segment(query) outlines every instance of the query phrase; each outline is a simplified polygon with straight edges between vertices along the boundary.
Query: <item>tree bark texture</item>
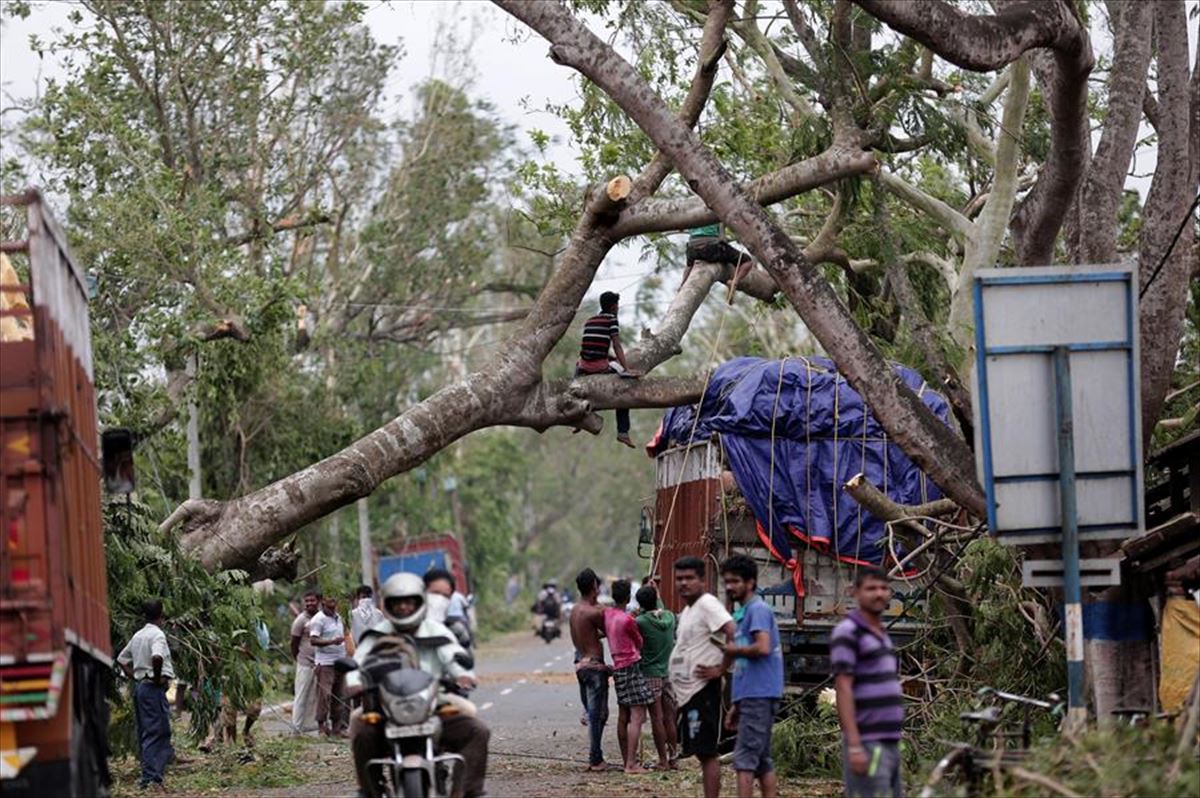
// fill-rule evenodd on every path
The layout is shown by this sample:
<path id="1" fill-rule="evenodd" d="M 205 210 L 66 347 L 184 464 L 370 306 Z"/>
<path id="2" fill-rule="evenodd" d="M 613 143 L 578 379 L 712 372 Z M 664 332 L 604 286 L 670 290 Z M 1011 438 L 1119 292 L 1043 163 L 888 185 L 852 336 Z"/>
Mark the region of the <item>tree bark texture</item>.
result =
<path id="1" fill-rule="evenodd" d="M 1117 12 L 1114 60 L 1108 87 L 1109 101 L 1100 140 L 1092 159 L 1080 194 L 1079 209 L 1083 233 L 1079 239 L 1079 261 L 1083 263 L 1111 263 L 1117 260 L 1118 214 L 1126 176 L 1137 140 L 1150 60 L 1154 4 L 1130 0 L 1110 3 L 1110 7 Z"/>
<path id="2" fill-rule="evenodd" d="M 966 444 L 938 419 L 893 373 L 872 341 L 856 324 L 823 276 L 805 259 L 797 246 L 747 194 L 688 127 L 680 123 L 626 61 L 583 26 L 563 7 L 549 3 L 523 3 L 512 0 L 497 0 L 497 4 L 551 41 L 551 58 L 579 70 L 607 93 L 672 161 L 691 187 L 738 236 L 774 278 L 806 324 L 899 445 L 952 498 L 978 516 L 984 511 L 983 496 L 974 477 L 974 459 Z"/>
<path id="3" fill-rule="evenodd" d="M 1140 303 L 1142 422 L 1143 441 L 1149 443 L 1156 419 L 1161 415 L 1183 334 L 1189 281 L 1197 254 L 1194 247 L 1194 223 L 1185 223 L 1184 217 L 1197 193 L 1197 175 L 1191 167 L 1191 149 L 1200 130 L 1191 130 L 1187 20 L 1185 0 L 1162 0 L 1153 4 L 1157 50 L 1160 119 L 1158 131 L 1158 163 L 1145 204 L 1139 251 L 1139 266 L 1143 296 Z M 1184 227 L 1169 257 L 1162 263 L 1182 223 Z M 1153 283 L 1146 286 L 1159 264 L 1164 263 Z"/>

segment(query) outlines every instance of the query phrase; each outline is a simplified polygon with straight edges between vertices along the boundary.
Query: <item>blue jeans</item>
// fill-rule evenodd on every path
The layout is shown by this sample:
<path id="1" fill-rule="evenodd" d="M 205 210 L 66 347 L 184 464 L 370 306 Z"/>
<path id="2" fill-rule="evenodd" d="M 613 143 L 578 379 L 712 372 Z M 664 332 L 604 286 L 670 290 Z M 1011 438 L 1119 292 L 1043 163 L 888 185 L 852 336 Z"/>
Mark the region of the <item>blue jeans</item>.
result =
<path id="1" fill-rule="evenodd" d="M 170 711 L 165 688 L 153 684 L 147 679 L 137 683 L 134 691 L 136 719 L 142 767 L 141 784 L 162 783 L 165 769 L 174 754 L 171 742 Z"/>
<path id="2" fill-rule="evenodd" d="M 901 760 L 898 741 L 865 741 L 863 745 L 868 758 L 868 772 L 863 775 L 855 774 L 850 767 L 848 750 L 844 737 L 842 741 L 845 798 L 904 798 L 903 782 L 901 776 Z"/>
<path id="3" fill-rule="evenodd" d="M 602 733 L 608 719 L 608 675 L 606 670 L 595 668 L 585 668 L 576 672 L 587 716 L 590 742 L 589 764 L 594 766 L 604 762 L 602 747 Z"/>

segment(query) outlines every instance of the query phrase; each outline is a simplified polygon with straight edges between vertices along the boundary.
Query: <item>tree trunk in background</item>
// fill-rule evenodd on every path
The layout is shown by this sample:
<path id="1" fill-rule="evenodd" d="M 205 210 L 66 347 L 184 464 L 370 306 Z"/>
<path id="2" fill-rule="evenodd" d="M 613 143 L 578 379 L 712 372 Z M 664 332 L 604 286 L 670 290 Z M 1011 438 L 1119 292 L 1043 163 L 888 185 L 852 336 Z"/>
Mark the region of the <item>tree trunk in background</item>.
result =
<path id="1" fill-rule="evenodd" d="M 359 547 L 361 570 L 361 583 L 370 586 L 374 584 L 374 555 L 370 531 L 368 497 L 364 496 L 356 501 L 358 524 Z"/>
<path id="2" fill-rule="evenodd" d="M 1195 171 L 1190 167 L 1192 140 L 1200 131 L 1192 131 L 1189 99 L 1188 14 L 1184 0 L 1162 0 L 1154 3 L 1159 92 L 1158 163 L 1144 208 L 1139 254 L 1139 267 L 1143 296 L 1140 303 L 1141 356 L 1142 432 L 1144 445 L 1149 445 L 1155 424 L 1162 413 L 1183 334 L 1189 282 L 1197 255 L 1193 248 L 1195 223 L 1184 223 L 1197 191 Z M 1171 244 L 1183 223 L 1183 229 L 1172 250 Z M 1152 274 L 1162 264 L 1156 278 Z"/>
<path id="3" fill-rule="evenodd" d="M 198 369 L 197 355 L 194 351 L 187 356 L 186 365 L 186 373 L 190 386 L 193 390 L 187 401 L 187 410 L 188 414 L 186 428 L 187 450 L 187 462 L 189 474 L 189 487 L 188 494 L 189 500 L 197 500 L 202 498 L 202 492 L 201 455 L 199 433 L 199 408 L 194 396 L 195 380 Z"/>

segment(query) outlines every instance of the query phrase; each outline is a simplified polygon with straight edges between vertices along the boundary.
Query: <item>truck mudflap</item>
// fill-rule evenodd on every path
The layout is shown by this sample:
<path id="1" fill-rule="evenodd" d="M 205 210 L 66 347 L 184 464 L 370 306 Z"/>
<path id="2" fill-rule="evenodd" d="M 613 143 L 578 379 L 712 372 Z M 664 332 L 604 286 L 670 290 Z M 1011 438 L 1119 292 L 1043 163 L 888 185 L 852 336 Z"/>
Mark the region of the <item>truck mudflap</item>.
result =
<path id="1" fill-rule="evenodd" d="M 14 779 L 38 752 L 35 746 L 19 747 L 17 743 L 16 724 L 23 721 L 41 720 L 53 717 L 57 712 L 64 685 L 69 657 L 66 652 L 59 652 L 49 659 L 41 661 L 14 663 L 10 662 L 0 665 L 0 780 Z"/>
<path id="2" fill-rule="evenodd" d="M 35 746 L 18 747 L 17 743 L 15 723 L 0 720 L 0 781 L 14 779 L 34 757 L 37 751 Z"/>

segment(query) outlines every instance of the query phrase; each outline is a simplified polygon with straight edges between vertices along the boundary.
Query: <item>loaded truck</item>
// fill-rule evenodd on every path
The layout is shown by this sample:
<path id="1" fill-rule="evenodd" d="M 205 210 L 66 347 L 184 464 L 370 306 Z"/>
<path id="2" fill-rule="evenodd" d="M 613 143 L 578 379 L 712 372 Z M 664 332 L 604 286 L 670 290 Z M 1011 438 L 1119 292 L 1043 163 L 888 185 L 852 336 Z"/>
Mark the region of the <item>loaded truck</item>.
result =
<path id="1" fill-rule="evenodd" d="M 888 567 L 904 552 L 901 544 L 889 538 L 886 526 L 847 496 L 841 487 L 859 472 L 898 504 L 919 504 L 940 497 L 936 488 L 890 440 L 830 361 L 815 357 L 796 357 L 779 362 L 740 357 L 715 369 L 700 405 L 669 410 L 647 451 L 656 460 L 656 494 L 643 505 L 638 554 L 650 562 L 649 573 L 658 576 L 664 606 L 677 612 L 683 605 L 674 588 L 673 565 L 681 557 L 694 556 L 706 561 L 707 590 L 723 598 L 718 564 L 732 554 L 747 554 L 759 565 L 758 594 L 773 609 L 779 626 L 788 692 L 804 692 L 829 681 L 829 640 L 833 628 L 854 605 L 850 592 L 857 568 L 869 565 Z M 925 605 L 923 586 L 900 575 L 892 581 L 893 599 L 885 621 L 896 644 L 902 644 L 921 627 Z M 897 366 L 896 372 L 944 422 L 949 416 L 945 400 L 927 387 L 916 372 Z"/>
<path id="2" fill-rule="evenodd" d="M 107 793 L 107 689 L 112 667 L 101 500 L 101 462 L 89 325 L 87 284 L 41 194 L 34 190 L 0 198 L 4 230 L 18 232 L 0 245 L 0 423 L 0 511 L 3 523 L 0 547 L 0 792 L 4 795 L 95 796 Z"/>

